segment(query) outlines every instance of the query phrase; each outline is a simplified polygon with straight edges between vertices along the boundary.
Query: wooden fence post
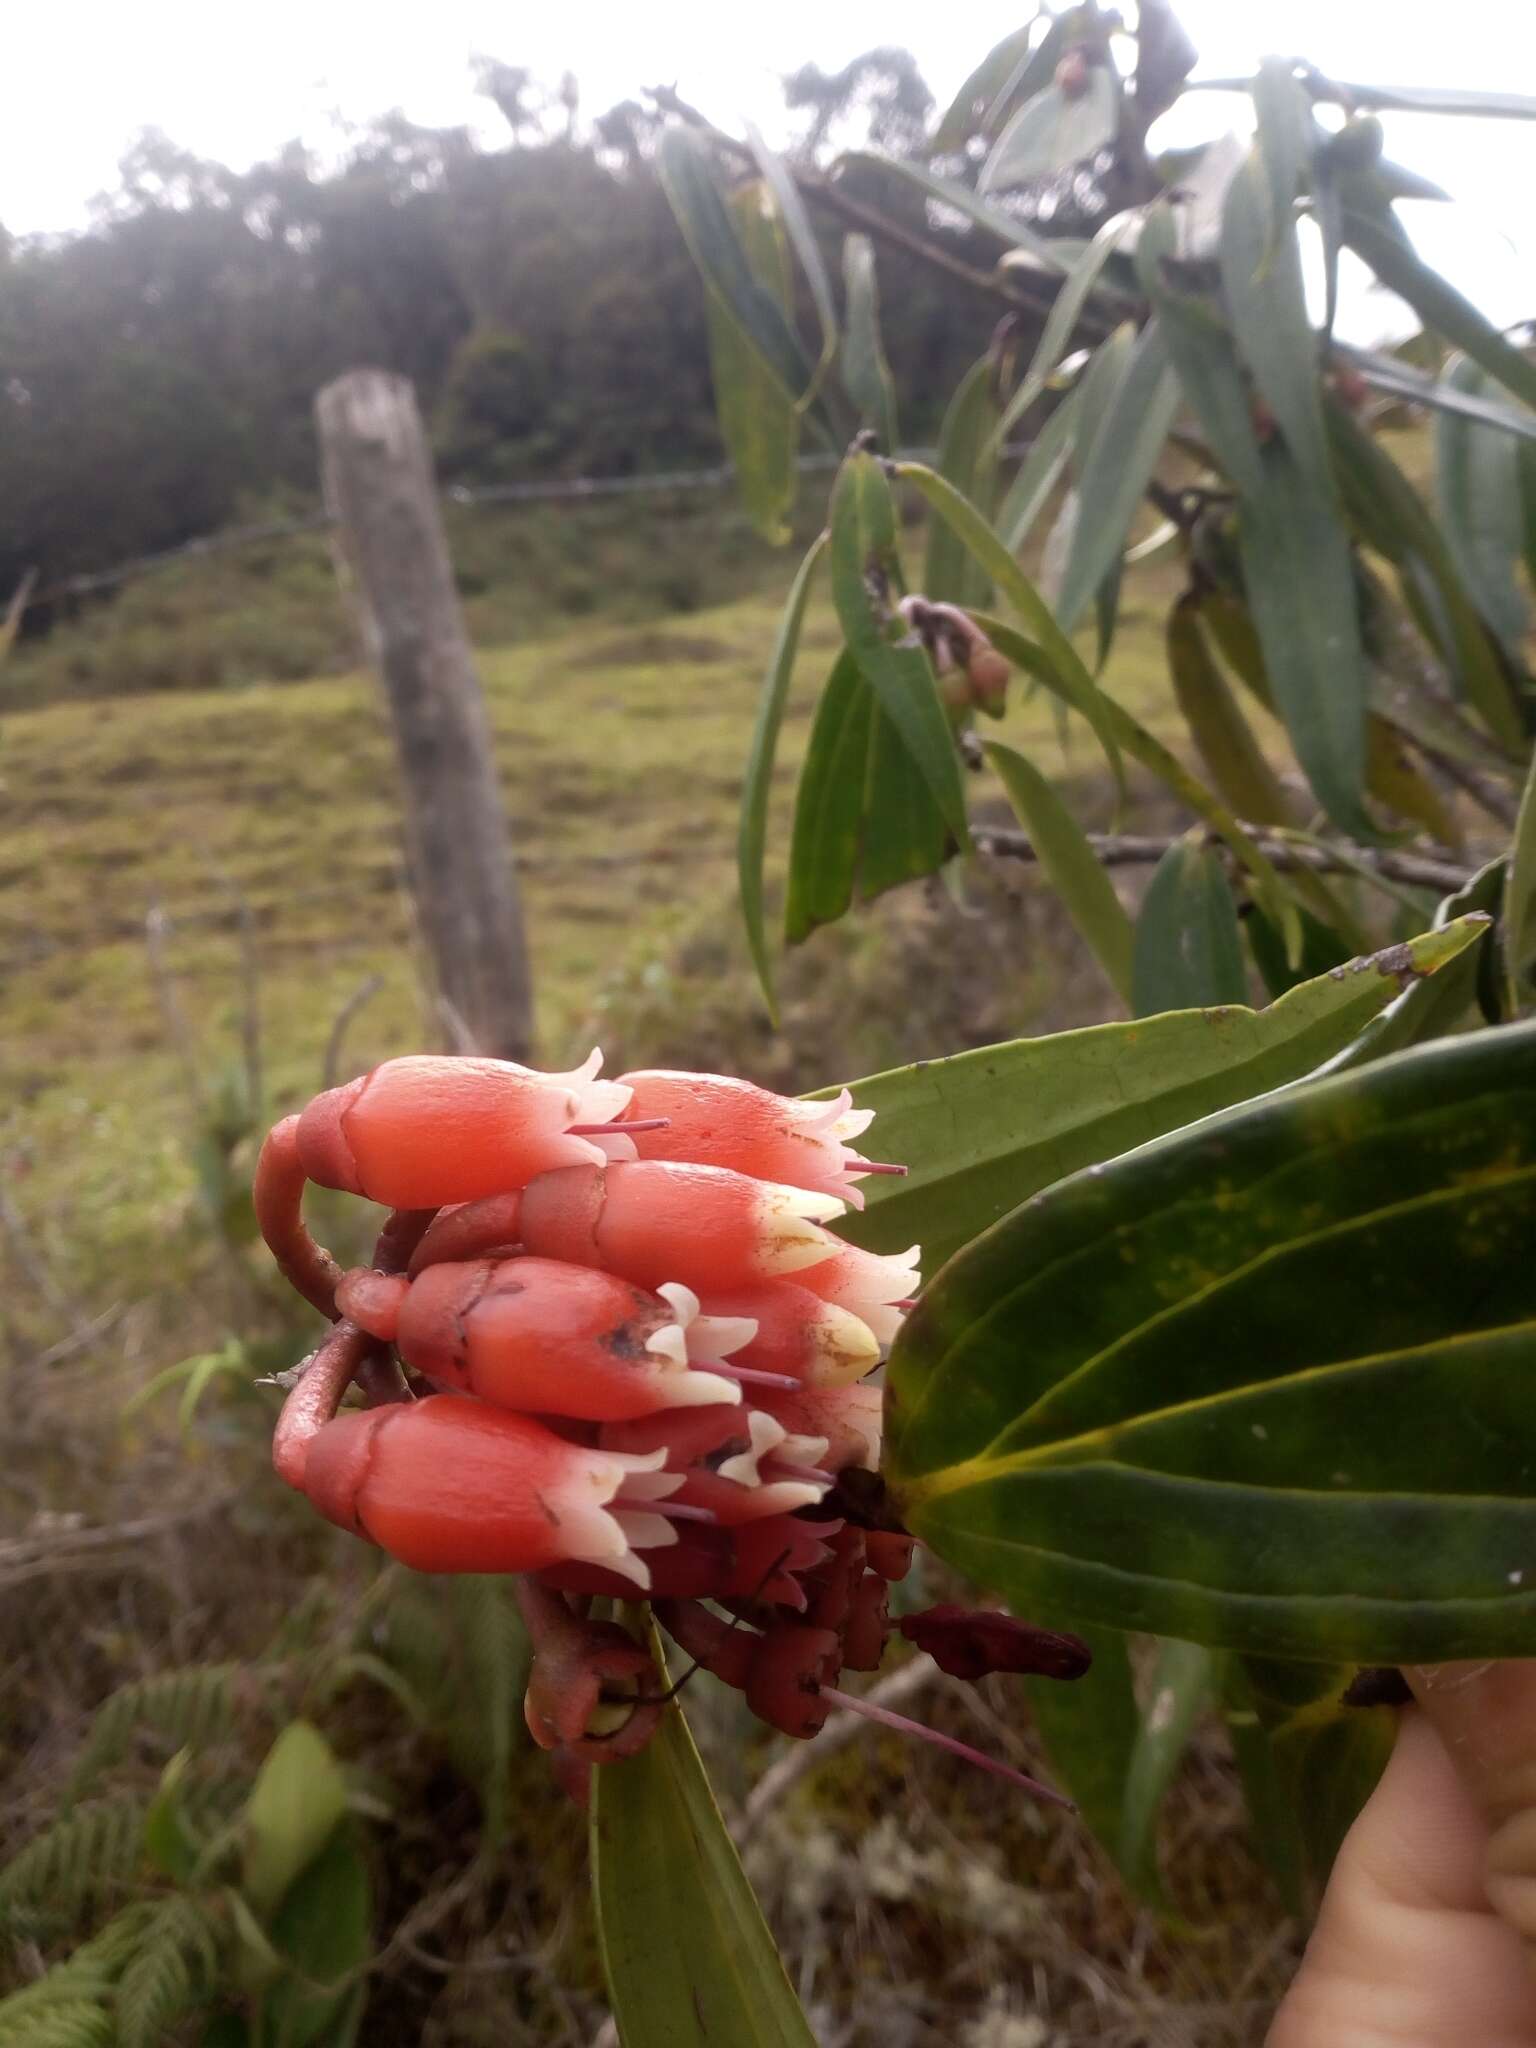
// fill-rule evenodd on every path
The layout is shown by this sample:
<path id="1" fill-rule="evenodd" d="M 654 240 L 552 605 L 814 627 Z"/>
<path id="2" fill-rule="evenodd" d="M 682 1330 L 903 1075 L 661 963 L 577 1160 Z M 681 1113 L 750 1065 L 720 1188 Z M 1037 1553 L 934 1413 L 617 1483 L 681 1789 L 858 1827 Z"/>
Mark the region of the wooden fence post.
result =
<path id="1" fill-rule="evenodd" d="M 358 369 L 329 384 L 315 399 L 325 502 L 338 528 L 340 569 L 360 623 L 367 658 L 382 680 L 398 751 L 412 887 L 432 967 L 450 1022 L 463 1025 L 477 1051 L 526 1061 L 533 1041 L 531 973 L 510 837 L 496 770 L 489 723 L 456 592 L 428 445 L 410 381 L 383 371 Z"/>

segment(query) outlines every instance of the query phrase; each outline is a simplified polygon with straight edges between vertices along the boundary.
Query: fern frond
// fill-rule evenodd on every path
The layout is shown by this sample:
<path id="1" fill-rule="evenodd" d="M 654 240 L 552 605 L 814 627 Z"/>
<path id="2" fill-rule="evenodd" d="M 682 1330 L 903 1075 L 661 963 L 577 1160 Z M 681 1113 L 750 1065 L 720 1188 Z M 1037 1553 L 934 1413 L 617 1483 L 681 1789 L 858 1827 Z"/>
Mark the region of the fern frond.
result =
<path id="1" fill-rule="evenodd" d="M 219 1961 L 219 1934 L 196 1899 L 180 1894 L 163 1902 L 117 1985 L 116 2008 L 117 2048 L 159 2048 L 168 2027 L 202 2000 L 216 1980 Z"/>
<path id="2" fill-rule="evenodd" d="M 84 1998 L 47 2005 L 13 2019 L 10 1999 L 0 2003 L 0 2037 L 8 2048 L 114 2048 L 114 2030 L 111 2017 L 99 2003 Z"/>
<path id="3" fill-rule="evenodd" d="M 50 1920 L 77 1917 L 90 1903 L 123 1886 L 141 1864 L 144 1804 L 136 1798 L 119 1797 L 83 1807 L 62 1816 L 0 1870 L 0 1922 L 26 1908 L 41 1909 Z"/>
<path id="4" fill-rule="evenodd" d="M 182 1667 L 127 1684 L 108 1697 L 95 1716 L 89 1736 L 66 1789 L 66 1803 L 78 1798 L 94 1778 L 125 1755 L 136 1730 L 146 1727 L 167 1738 L 173 1746 L 197 1748 L 213 1736 L 227 1731 L 235 1715 L 235 1688 L 240 1666 L 230 1663 L 212 1665 Z"/>

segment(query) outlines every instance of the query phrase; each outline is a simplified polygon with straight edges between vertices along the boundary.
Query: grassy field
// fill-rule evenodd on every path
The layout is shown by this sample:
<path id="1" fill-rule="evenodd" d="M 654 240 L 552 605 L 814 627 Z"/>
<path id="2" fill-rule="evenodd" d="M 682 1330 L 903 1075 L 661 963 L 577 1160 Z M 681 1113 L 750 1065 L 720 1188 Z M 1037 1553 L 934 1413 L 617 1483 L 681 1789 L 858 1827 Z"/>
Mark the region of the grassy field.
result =
<path id="1" fill-rule="evenodd" d="M 186 1444 L 157 1410 L 121 1428 L 124 1396 L 178 1356 L 234 1338 L 282 1363 L 305 1339 L 244 1237 L 238 1199 L 258 1124 L 308 1097 L 331 1056 L 342 1074 L 440 1037 L 424 1009 L 402 872 L 389 741 L 369 679 L 355 673 L 219 684 L 220 614 L 199 612 L 185 583 L 136 593 L 138 679 L 163 670 L 169 687 L 112 690 L 109 612 L 16 664 L 14 710 L 0 697 L 0 1347 L 19 1443 L 0 1478 L 0 1510 L 27 1538 L 65 1518 L 152 1529 L 86 1561 L 22 1567 L 1 1646 L 15 1674 L 0 1732 L 0 1853 L 43 1819 L 91 1707 L 115 1685 L 179 1663 L 254 1656 L 305 1587 L 319 1633 L 344 1638 L 372 1598 L 369 1560 L 277 1499 L 261 1468 L 262 1404 L 212 1401 Z M 702 516 L 665 542 L 669 573 L 712 577 L 731 599 L 708 608 L 654 584 L 581 619 L 532 611 L 526 561 L 515 599 L 477 559 L 470 605 L 525 882 L 538 989 L 540 1055 L 557 1066 L 602 1043 L 613 1071 L 646 1062 L 727 1067 L 803 1088 L 921 1055 L 1106 1015 L 1108 994 L 1030 873 L 998 867 L 890 898 L 804 947 L 788 968 L 784 1033 L 771 1032 L 753 992 L 734 918 L 733 839 L 742 760 L 787 562 L 734 543 L 718 563 Z M 1236 1798 L 1218 1746 L 1199 1747 L 1172 1809 L 1170 1882 L 1195 1934 L 1170 1931 L 1131 1909 L 1091 1844 L 886 1741 L 856 1744 L 758 1829 L 751 1859 L 826 2043 L 1041 2048 L 1060 2042 L 1232 2044 L 1254 2040 L 1294 1945 L 1238 1839 Z M 358 1769 L 391 1785 L 384 1918 L 441 1908 L 387 1959 L 365 2037 L 373 2044 L 588 2041 L 601 2020 L 589 1932 L 562 1906 L 577 1832 L 536 1757 L 520 1762 L 512 1832 L 474 1893 L 454 1889 L 475 1837 L 474 1807 L 394 1720 L 348 1698 L 326 1723 Z M 1105 680 L 1148 723 L 1175 738 L 1153 626 L 1168 588 L 1150 571 Z M 1073 779 L 1085 824 L 1108 824 L 1110 803 L 1083 735 L 1064 740 L 1038 698 L 1012 708 L 1003 734 Z M 810 613 L 775 792 L 770 846 L 781 851 L 808 712 L 837 640 L 824 596 Z M 975 1706 L 943 1693 L 921 1711 L 1029 1757 L 1014 1698 L 999 1686 Z M 730 1795 L 744 1791 L 743 1730 L 723 1703 L 695 1694 Z M 329 597 L 304 567 L 304 643 L 345 659 Z M 549 562 L 613 555 L 613 535 L 583 551 L 545 535 Z M 1167 817 L 1143 790 L 1132 817 Z M 254 1052 L 260 1115 L 247 1099 Z"/>

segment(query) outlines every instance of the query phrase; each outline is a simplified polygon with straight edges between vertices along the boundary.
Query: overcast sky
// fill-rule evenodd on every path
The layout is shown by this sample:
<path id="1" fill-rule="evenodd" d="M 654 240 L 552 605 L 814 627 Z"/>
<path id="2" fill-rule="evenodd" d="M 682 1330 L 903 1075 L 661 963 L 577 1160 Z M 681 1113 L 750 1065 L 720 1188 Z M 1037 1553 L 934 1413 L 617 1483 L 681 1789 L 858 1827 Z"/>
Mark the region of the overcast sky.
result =
<path id="1" fill-rule="evenodd" d="M 504 131 L 494 110 L 471 93 L 469 55 L 483 51 L 551 80 L 574 70 L 589 116 L 651 83 L 670 82 L 725 126 L 750 115 L 772 136 L 784 128 L 779 75 L 810 59 L 831 70 L 877 41 L 910 47 L 942 105 L 987 47 L 1030 16 L 1029 0 L 969 0 L 965 6 L 934 7 L 933 0 L 783 0 L 739 8 L 711 0 L 567 0 L 563 7 L 506 0 L 266 0 L 238 7 L 205 0 L 58 0 L 10 11 L 5 38 L 6 101 L 0 119 L 0 222 L 15 233 L 81 226 L 92 197 L 112 184 L 117 158 L 138 130 L 155 126 L 192 151 L 244 167 L 298 134 L 323 149 L 334 146 L 339 121 L 358 122 L 394 106 L 422 124 L 473 123 L 493 142 Z M 1536 93 L 1536 3 L 1519 0 L 1180 0 L 1179 12 L 1200 48 L 1205 75 L 1241 74 L 1267 53 L 1303 54 L 1336 76 L 1384 83 L 1482 86 Z M 1414 207 L 1413 230 L 1426 256 L 1447 270 L 1501 322 L 1536 314 L 1536 211 L 1531 207 L 1536 124 L 1389 116 L 1387 152 L 1478 202 L 1474 210 Z M 1192 102 L 1167 141 L 1189 140 L 1234 118 L 1229 102 Z"/>

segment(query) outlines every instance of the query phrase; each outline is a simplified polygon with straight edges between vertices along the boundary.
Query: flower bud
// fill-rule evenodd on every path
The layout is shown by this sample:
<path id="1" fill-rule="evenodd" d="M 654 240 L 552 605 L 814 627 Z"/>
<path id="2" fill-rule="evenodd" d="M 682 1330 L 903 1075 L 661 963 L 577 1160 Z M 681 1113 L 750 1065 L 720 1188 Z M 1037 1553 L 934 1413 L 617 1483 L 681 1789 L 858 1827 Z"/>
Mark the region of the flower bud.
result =
<path id="1" fill-rule="evenodd" d="M 472 1400 L 439 1396 L 408 1404 L 343 1413 L 320 1429 L 308 1446 L 303 1478 L 305 1492 L 330 1518 L 365 1535 L 399 1561 L 426 1572 L 532 1572 L 568 1559 L 597 1564 L 644 1591 L 651 1581 L 642 1551 L 676 1542 L 674 1526 L 645 1506 L 675 1491 L 680 1479 L 661 1470 L 662 1456 L 635 1457 L 576 1446 L 534 1420 Z"/>
<path id="2" fill-rule="evenodd" d="M 860 1208 L 864 1198 L 849 1182 L 868 1165 L 848 1144 L 868 1127 L 875 1112 L 853 1110 L 846 1088 L 831 1102 L 807 1102 L 781 1096 L 745 1081 L 724 1076 L 655 1070 L 626 1074 L 624 1082 L 632 1092 L 629 1114 L 632 1118 L 666 1118 L 666 1128 L 636 1134 L 634 1142 L 639 1158 L 723 1166 L 759 1179 L 825 1193 Z"/>
<path id="3" fill-rule="evenodd" d="M 602 1106 L 615 1099 L 618 1085 L 538 1075 L 513 1063 L 490 1059 L 415 1055 L 389 1060 L 359 1079 L 318 1096 L 301 1115 L 298 1130 L 299 1153 L 309 1178 L 398 1208 L 423 1208 L 470 1200 L 520 1186 L 539 1173 L 562 1166 L 602 1162 L 607 1154 L 590 1140 L 566 1135 L 569 1125 L 583 1120 L 594 1093 Z"/>

